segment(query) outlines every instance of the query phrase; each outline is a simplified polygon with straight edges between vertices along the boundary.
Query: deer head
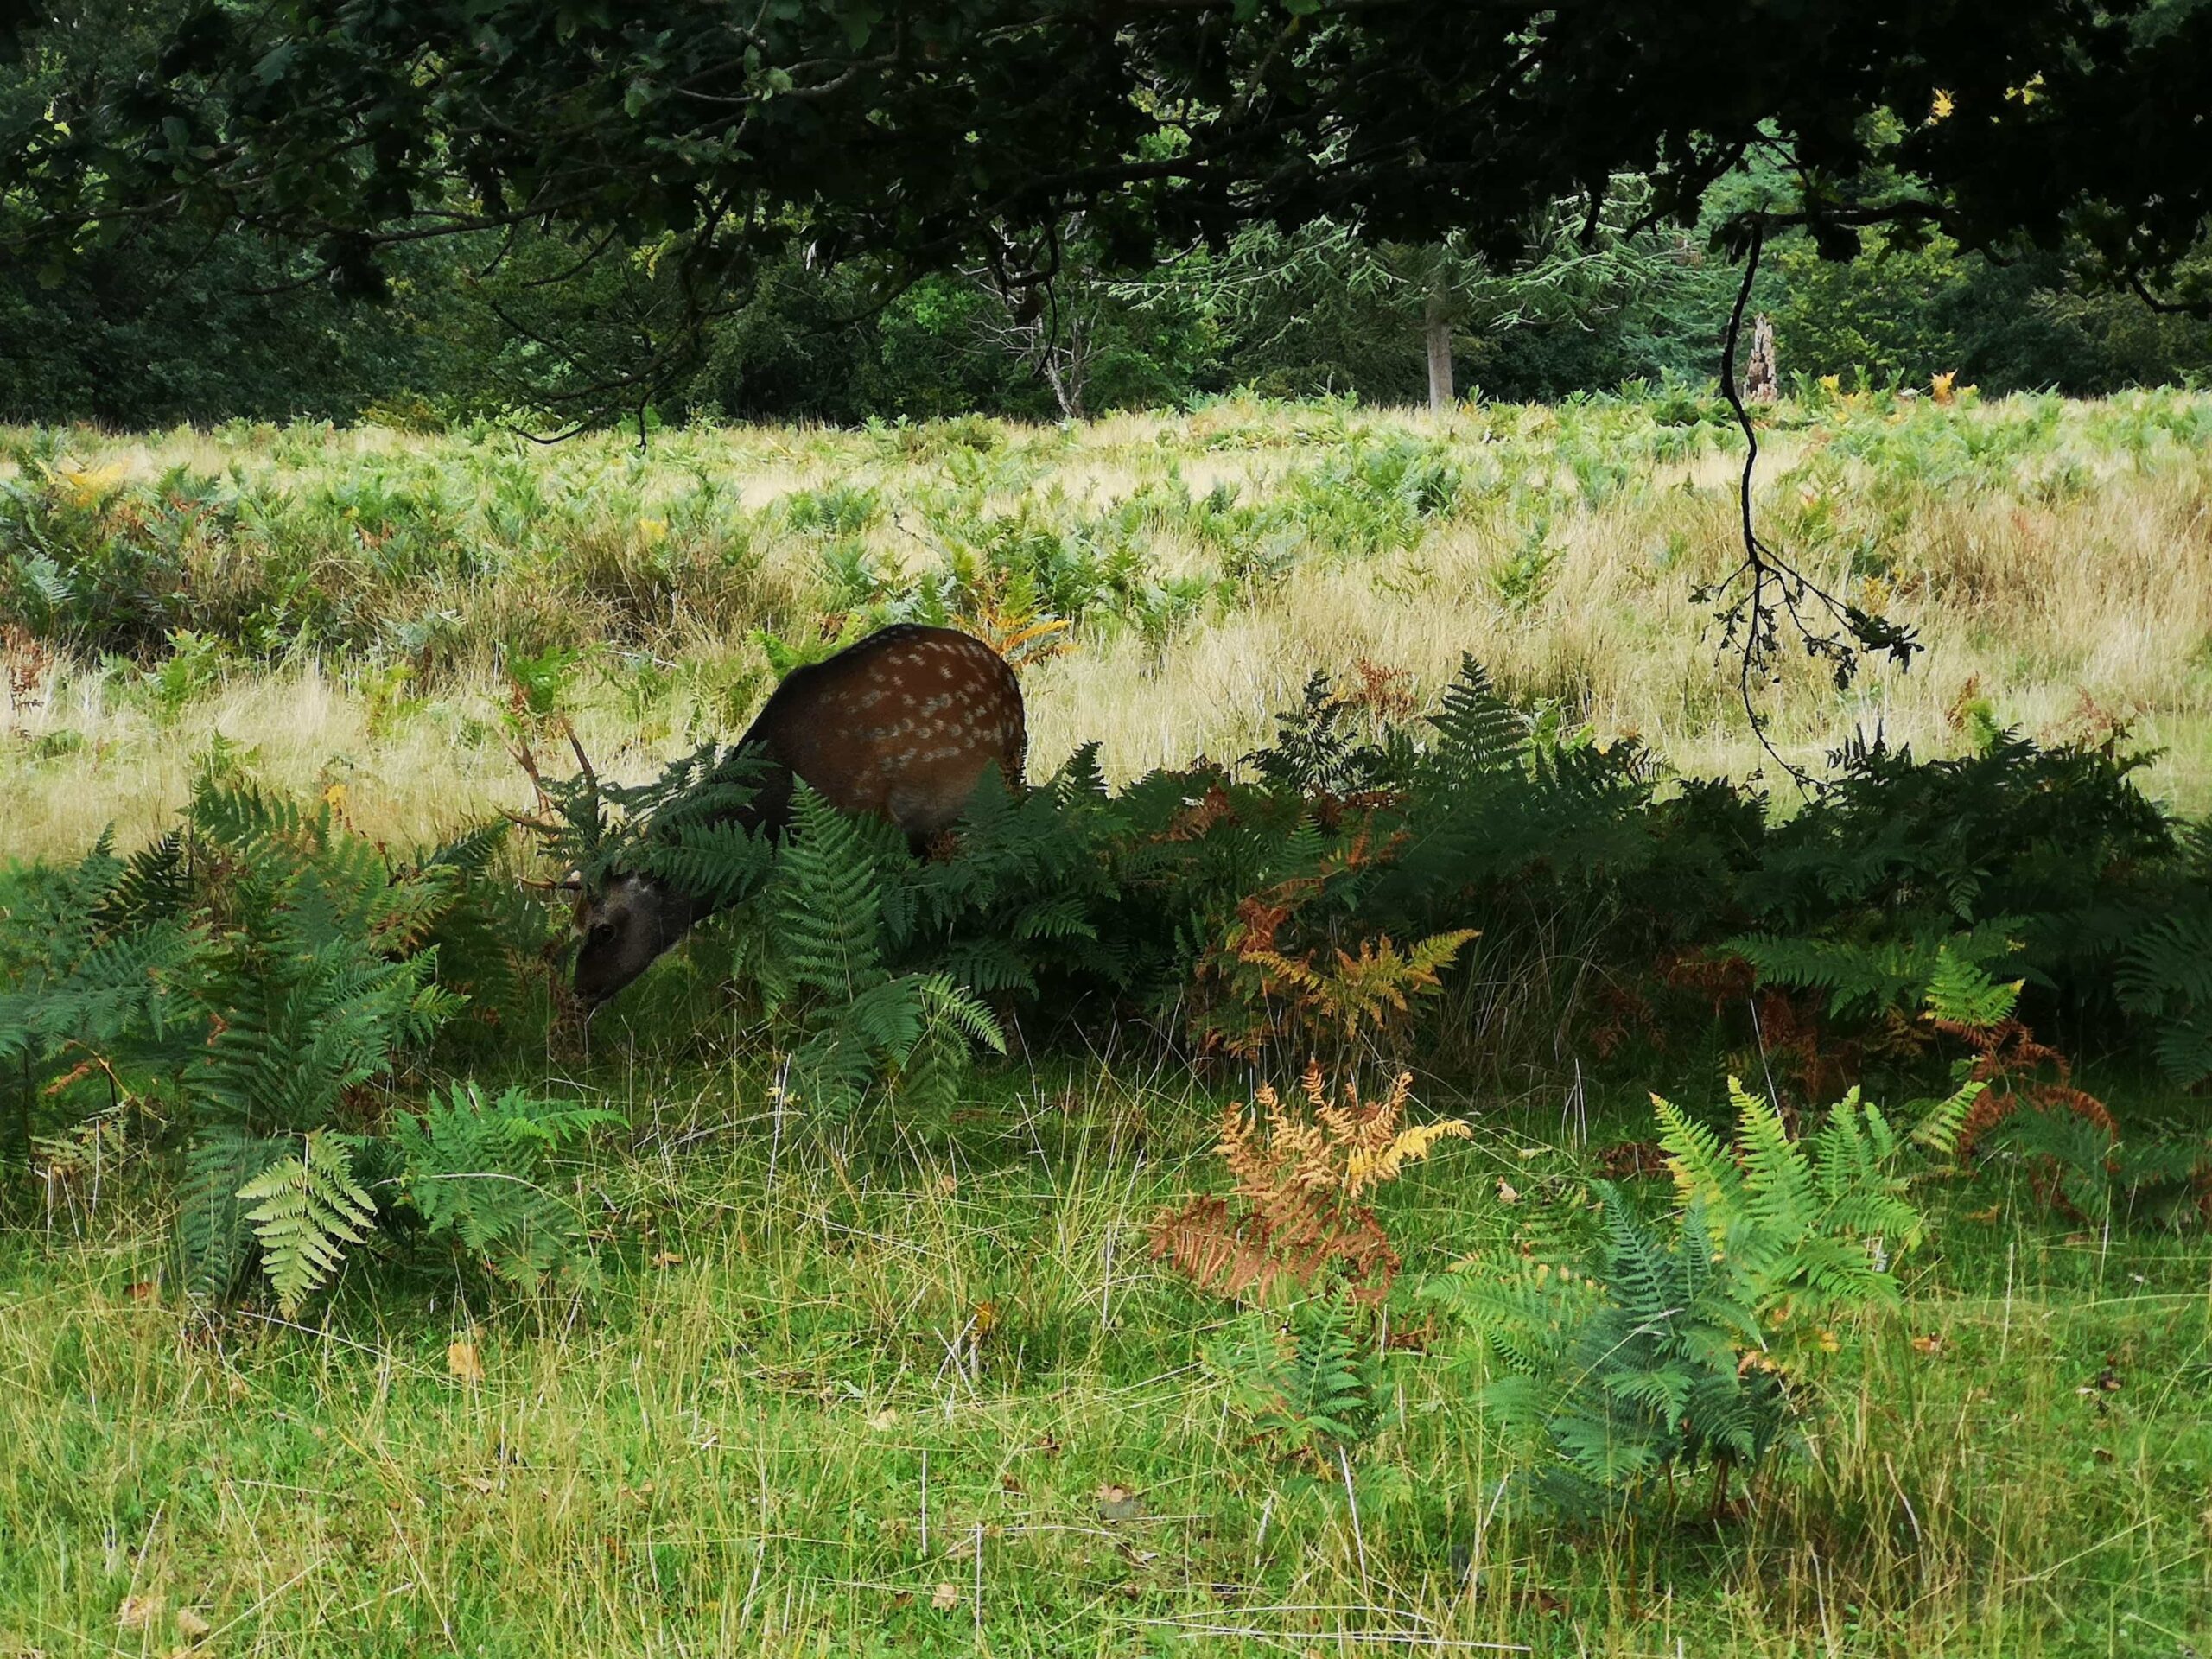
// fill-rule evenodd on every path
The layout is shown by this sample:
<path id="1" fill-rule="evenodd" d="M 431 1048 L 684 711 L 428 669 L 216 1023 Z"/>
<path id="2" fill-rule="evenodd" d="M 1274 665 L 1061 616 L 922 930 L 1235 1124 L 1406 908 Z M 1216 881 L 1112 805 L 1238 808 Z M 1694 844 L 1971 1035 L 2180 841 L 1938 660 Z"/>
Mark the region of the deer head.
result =
<path id="1" fill-rule="evenodd" d="M 687 934 L 696 918 L 691 901 L 650 877 L 623 874 L 611 878 L 596 892 L 588 891 L 578 881 L 573 925 L 578 947 L 574 967 L 574 988 L 582 1002 L 594 1008 L 620 992 Z"/>
<path id="2" fill-rule="evenodd" d="M 651 877 L 615 874 L 588 886 L 580 869 L 574 869 L 561 882 L 526 882 L 531 887 L 569 893 L 573 900 L 571 936 L 576 949 L 572 978 L 576 995 L 588 1008 L 595 1008 L 636 979 L 652 962 L 682 939 L 697 918 L 690 902 Z M 512 747 L 537 796 L 539 812 L 536 817 L 509 817 L 543 838 L 558 838 L 563 827 L 556 818 L 556 802 L 525 737 Z M 575 756 L 584 788 L 595 803 L 600 791 L 599 778 L 572 727 L 563 718 L 560 724 Z"/>

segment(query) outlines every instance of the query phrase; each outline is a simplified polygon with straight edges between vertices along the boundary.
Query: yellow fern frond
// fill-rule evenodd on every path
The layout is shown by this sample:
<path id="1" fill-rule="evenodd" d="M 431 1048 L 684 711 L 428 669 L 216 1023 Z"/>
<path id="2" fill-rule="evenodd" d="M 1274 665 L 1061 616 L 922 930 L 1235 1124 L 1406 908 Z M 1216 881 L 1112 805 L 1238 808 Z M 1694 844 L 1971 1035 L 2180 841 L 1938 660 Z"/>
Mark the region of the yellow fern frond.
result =
<path id="1" fill-rule="evenodd" d="M 1308 1065 L 1300 1077 L 1300 1086 L 1308 1103 L 1309 1108 L 1318 1113 L 1328 1104 L 1328 1095 L 1318 1058 L 1309 1058 Z"/>
<path id="2" fill-rule="evenodd" d="M 1437 984 L 1437 976 L 1450 964 L 1459 950 L 1480 935 L 1480 929 L 1461 929 L 1444 931 L 1430 936 L 1414 945 L 1408 956 L 1408 965 L 1422 976 L 1423 988 L 1434 988 Z"/>
<path id="3" fill-rule="evenodd" d="M 1314 1112 L 1338 1145 L 1351 1154 L 1371 1156 L 1386 1147 L 1397 1135 L 1409 1095 L 1412 1079 L 1410 1072 L 1401 1072 L 1394 1080 L 1391 1092 L 1379 1103 L 1362 1103 L 1355 1084 L 1348 1082 L 1344 1088 L 1344 1105 L 1335 1106 L 1316 1100 Z"/>
<path id="4" fill-rule="evenodd" d="M 1266 977 L 1307 995 L 1326 996 L 1328 982 L 1309 964 L 1273 950 L 1262 949 L 1242 951 L 1240 955 L 1243 961 L 1260 969 Z"/>
<path id="5" fill-rule="evenodd" d="M 1370 1187 L 1397 1179 L 1406 1164 L 1424 1160 L 1440 1141 L 1471 1138 L 1472 1128 L 1463 1120 L 1444 1120 L 1402 1131 L 1385 1147 L 1374 1153 L 1355 1153 L 1347 1165 L 1345 1188 L 1347 1196 L 1355 1198 Z"/>
<path id="6" fill-rule="evenodd" d="M 47 467 L 48 474 L 58 493 L 73 507 L 85 508 L 94 506 L 121 486 L 128 473 L 128 464 L 120 461 L 92 465 L 66 458 Z"/>

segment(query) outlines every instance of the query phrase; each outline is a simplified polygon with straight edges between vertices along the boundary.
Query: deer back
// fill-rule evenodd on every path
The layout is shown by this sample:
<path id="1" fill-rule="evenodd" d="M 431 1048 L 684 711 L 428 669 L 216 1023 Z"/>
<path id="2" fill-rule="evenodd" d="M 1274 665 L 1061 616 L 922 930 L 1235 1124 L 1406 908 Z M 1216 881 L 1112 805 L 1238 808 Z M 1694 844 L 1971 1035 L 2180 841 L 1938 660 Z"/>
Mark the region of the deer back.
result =
<path id="1" fill-rule="evenodd" d="M 957 820 L 987 766 L 997 764 L 1009 789 L 1020 785 L 1026 753 L 1026 722 L 1019 685 L 1005 660 L 984 642 L 952 630 L 899 624 L 880 631 L 826 660 L 794 671 L 779 687 L 745 737 L 844 811 L 880 813 L 912 836 L 930 836 Z"/>

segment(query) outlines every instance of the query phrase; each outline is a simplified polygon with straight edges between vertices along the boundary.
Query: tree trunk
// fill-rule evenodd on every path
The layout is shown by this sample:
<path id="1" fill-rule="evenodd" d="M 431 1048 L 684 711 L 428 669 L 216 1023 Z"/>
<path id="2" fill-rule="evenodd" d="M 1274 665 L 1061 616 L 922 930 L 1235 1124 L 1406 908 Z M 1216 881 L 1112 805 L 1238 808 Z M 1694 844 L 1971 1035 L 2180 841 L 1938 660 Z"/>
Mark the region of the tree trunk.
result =
<path id="1" fill-rule="evenodd" d="M 1084 394 L 1087 376 L 1087 343 L 1083 337 L 1079 320 L 1071 315 L 1068 320 L 1068 338 L 1065 346 L 1051 340 L 1043 340 L 1039 361 L 1065 420 L 1077 421 L 1084 420 Z"/>
<path id="2" fill-rule="evenodd" d="M 1774 332 L 1770 318 L 1761 314 L 1755 318 L 1752 346 L 1742 394 L 1747 402 L 1774 403 L 1778 396 L 1778 367 Z"/>
<path id="3" fill-rule="evenodd" d="M 1424 321 L 1426 341 L 1429 406 L 1433 413 L 1444 414 L 1452 407 L 1455 398 L 1452 356 L 1452 327 L 1446 314 L 1445 297 L 1440 284 L 1428 296 Z"/>

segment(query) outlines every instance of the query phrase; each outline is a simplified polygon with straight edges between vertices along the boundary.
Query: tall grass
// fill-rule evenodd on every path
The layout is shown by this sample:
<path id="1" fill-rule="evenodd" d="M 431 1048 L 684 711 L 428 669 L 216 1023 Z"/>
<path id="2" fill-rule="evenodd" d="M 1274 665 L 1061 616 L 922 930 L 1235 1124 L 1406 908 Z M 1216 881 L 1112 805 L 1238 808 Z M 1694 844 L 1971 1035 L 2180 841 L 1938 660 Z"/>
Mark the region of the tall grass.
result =
<path id="1" fill-rule="evenodd" d="M 1122 416 L 1078 429 L 1021 428 L 976 420 L 855 431 L 713 428 L 543 449 L 492 429 L 448 437 L 265 426 L 142 435 L 19 431 L 0 550 L 14 574 L 3 603 L 64 652 L 0 717 L 0 802 L 14 851 L 65 850 L 111 819 L 142 835 L 175 806 L 206 732 L 257 747 L 273 780 L 297 785 L 348 779 L 363 823 L 405 835 L 518 796 L 493 733 L 506 653 L 582 652 L 571 694 L 593 746 L 630 772 L 702 733 L 734 730 L 772 680 L 761 634 L 804 644 L 857 616 L 942 616 L 974 626 L 1063 619 L 1062 651 L 1024 670 L 1039 766 L 1095 738 L 1113 774 L 1250 747 L 1312 669 L 1386 665 L 1432 692 L 1470 650 L 1516 696 L 1556 699 L 1567 718 L 1641 738 L 1684 772 L 1749 772 L 1762 761 L 1692 588 L 1731 567 L 1736 440 L 1711 404 L 1678 397 L 1427 415 L 1227 401 L 1185 417 Z M 2188 809 L 2212 798 L 2212 524 L 2204 514 L 2212 397 L 2151 391 L 2094 404 L 2020 397 L 1975 406 L 1820 397 L 1778 409 L 1760 499 L 1766 530 L 1834 590 L 1917 627 L 1928 648 L 1908 672 L 1878 665 L 1841 694 L 1814 662 L 1793 662 L 1766 695 L 1782 751 L 1811 764 L 1856 726 L 1941 752 L 1993 720 L 2048 738 L 2126 728 L 2164 752 L 2150 786 Z M 33 619 L 28 563 L 43 551 L 76 587 Z"/>

